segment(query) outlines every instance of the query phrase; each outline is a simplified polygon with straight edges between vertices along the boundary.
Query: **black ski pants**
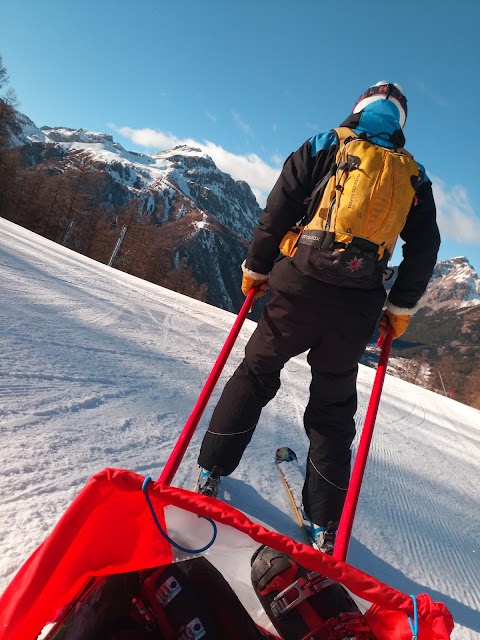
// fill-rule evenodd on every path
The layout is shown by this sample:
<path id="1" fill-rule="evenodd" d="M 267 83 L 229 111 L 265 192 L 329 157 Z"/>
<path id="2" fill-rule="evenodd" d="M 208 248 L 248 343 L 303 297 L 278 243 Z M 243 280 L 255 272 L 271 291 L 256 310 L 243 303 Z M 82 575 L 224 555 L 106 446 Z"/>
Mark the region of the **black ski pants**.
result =
<path id="1" fill-rule="evenodd" d="M 262 409 L 276 394 L 280 386 L 280 371 L 290 358 L 307 351 L 312 375 L 309 400 L 304 415 L 304 426 L 310 442 L 303 496 L 304 511 L 317 525 L 326 526 L 329 521 L 339 521 L 350 476 L 351 444 L 355 434 L 354 416 L 357 406 L 356 381 L 359 361 L 372 335 L 385 298 L 383 288 L 365 291 L 344 289 L 340 294 L 329 285 L 317 288 L 316 295 L 297 295 L 272 288 L 271 297 L 252 336 L 246 346 L 244 359 L 227 383 L 217 404 L 202 443 L 199 459 L 200 466 L 210 470 L 215 466 L 221 467 L 224 476 L 231 474 L 238 464 L 252 437 Z"/>

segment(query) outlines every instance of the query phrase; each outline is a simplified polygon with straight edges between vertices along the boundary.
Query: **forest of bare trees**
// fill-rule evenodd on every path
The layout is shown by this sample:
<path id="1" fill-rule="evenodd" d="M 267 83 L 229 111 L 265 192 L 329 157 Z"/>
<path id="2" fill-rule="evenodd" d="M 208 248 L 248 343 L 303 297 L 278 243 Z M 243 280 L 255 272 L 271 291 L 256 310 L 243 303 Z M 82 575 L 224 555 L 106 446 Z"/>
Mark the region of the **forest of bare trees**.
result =
<path id="1" fill-rule="evenodd" d="M 0 57 L 0 216 L 51 240 L 94 259 L 141 278 L 201 300 L 205 300 L 207 286 L 197 282 L 185 259 L 174 261 L 175 247 L 168 229 L 173 223 L 159 224 L 151 213 L 145 215 L 143 201 L 131 198 L 122 206 L 107 205 L 111 177 L 95 164 L 87 152 L 68 153 L 68 163 L 59 162 L 58 152 L 48 153 L 48 145 L 43 145 L 41 163 L 30 160 L 35 155 L 32 149 L 12 148 L 9 143 L 11 134 L 15 127 L 15 93 L 9 86 L 8 75 Z M 120 236 L 124 237 L 119 250 L 115 252 Z"/>

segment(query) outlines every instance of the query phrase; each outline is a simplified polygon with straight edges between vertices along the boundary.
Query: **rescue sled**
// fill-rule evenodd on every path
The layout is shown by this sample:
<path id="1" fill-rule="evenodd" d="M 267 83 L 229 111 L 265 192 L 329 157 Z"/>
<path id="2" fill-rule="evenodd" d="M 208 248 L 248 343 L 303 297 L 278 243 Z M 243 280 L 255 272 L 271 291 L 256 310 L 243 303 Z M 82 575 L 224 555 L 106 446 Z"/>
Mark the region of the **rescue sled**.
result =
<path id="1" fill-rule="evenodd" d="M 0 599 L 0 639 L 5 640 L 35 640 L 44 629 L 42 638 L 49 638 L 44 626 L 57 622 L 57 639 L 109 638 L 89 629 L 90 617 L 77 621 L 78 635 L 67 635 L 63 627 L 94 586 L 110 575 L 124 580 L 121 613 L 141 598 L 128 581 L 128 574 L 144 572 L 147 577 L 162 567 L 203 557 L 216 568 L 231 587 L 243 607 L 236 606 L 232 617 L 242 638 L 249 638 L 247 622 L 242 629 L 240 620 L 251 619 L 257 628 L 262 628 L 279 638 L 252 586 L 250 561 L 261 544 L 285 554 L 307 570 L 335 581 L 347 588 L 359 607 L 369 628 L 377 640 L 412 640 L 411 624 L 418 624 L 417 636 L 422 640 L 447 640 L 453 626 L 451 617 L 444 605 L 432 602 L 428 595 L 417 595 L 415 600 L 343 562 L 267 529 L 234 508 L 215 499 L 151 481 L 146 484 L 143 477 L 127 470 L 107 469 L 92 477 L 67 510 L 53 531 L 22 567 Z M 165 638 L 196 638 L 180 626 L 173 629 L 173 635 L 163 634 Z M 225 594 L 220 587 L 210 602 L 225 610 Z M 128 628 L 113 638 L 149 638 L 144 629 L 131 636 L 126 635 Z M 198 618 L 204 627 L 200 608 L 197 616 L 183 622 L 184 626 Z M 249 618 L 238 616 L 238 610 L 246 611 Z M 235 634 L 222 637 L 236 639 Z"/>

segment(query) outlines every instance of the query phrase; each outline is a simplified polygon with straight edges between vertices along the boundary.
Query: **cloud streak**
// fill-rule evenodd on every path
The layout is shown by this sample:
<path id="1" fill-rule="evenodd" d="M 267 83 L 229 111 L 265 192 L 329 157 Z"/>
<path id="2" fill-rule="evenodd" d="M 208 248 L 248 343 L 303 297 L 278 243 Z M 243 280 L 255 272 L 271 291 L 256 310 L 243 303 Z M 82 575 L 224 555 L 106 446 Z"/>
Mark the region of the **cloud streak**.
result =
<path id="1" fill-rule="evenodd" d="M 442 96 L 432 91 L 425 83 L 421 81 L 417 81 L 416 85 L 422 93 L 423 93 L 432 101 L 438 106 L 448 109 L 452 106 L 448 100 Z"/>
<path id="2" fill-rule="evenodd" d="M 437 208 L 437 218 L 442 238 L 454 240 L 458 242 L 470 245 L 480 245 L 480 218 L 476 213 L 469 199 L 467 190 L 464 186 L 460 185 L 449 186 L 439 178 L 431 176 L 434 196 Z"/>
<path id="3" fill-rule="evenodd" d="M 204 112 L 206 117 L 210 120 L 215 123 L 217 120 L 217 119 L 216 115 L 212 113 L 207 109 L 206 108 Z"/>
<path id="4" fill-rule="evenodd" d="M 242 180 L 248 183 L 259 203 L 263 208 L 268 194 L 272 188 L 280 172 L 280 168 L 271 166 L 255 153 L 241 155 L 232 153 L 208 140 L 202 142 L 189 138 L 181 139 L 171 133 L 150 129 L 135 129 L 128 127 L 118 127 L 110 124 L 111 128 L 137 145 L 150 149 L 170 149 L 179 145 L 186 145 L 192 147 L 199 148 L 210 156 L 220 170 L 230 174 L 236 180 Z"/>
<path id="5" fill-rule="evenodd" d="M 241 131 L 249 138 L 253 139 L 254 135 L 253 136 L 253 131 L 250 125 L 242 120 L 240 114 L 236 111 L 232 109 L 231 112 L 234 122 Z"/>

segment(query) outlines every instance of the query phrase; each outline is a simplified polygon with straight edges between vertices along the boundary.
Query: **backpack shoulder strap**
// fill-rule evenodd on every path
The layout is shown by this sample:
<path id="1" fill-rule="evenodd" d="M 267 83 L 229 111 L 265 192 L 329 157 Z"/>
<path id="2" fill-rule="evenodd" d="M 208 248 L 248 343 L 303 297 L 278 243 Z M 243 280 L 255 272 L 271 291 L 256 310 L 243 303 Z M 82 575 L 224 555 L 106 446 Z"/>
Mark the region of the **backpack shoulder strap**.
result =
<path id="1" fill-rule="evenodd" d="M 412 160 L 414 159 L 413 155 L 404 148 L 398 148 L 400 149 L 396 149 L 396 152 L 406 156 L 412 159 Z"/>
<path id="2" fill-rule="evenodd" d="M 416 193 L 420 187 L 425 181 L 425 171 L 422 165 L 415 161 L 414 156 L 404 148 L 395 150 L 402 154 L 409 158 L 414 162 L 418 169 L 418 175 L 412 175 L 411 183 Z"/>
<path id="3" fill-rule="evenodd" d="M 326 186 L 329 180 L 335 175 L 337 168 L 336 160 L 335 160 L 327 172 L 316 184 L 309 196 L 305 199 L 304 204 L 307 205 L 307 211 L 302 222 L 302 224 L 310 218 L 312 213 L 312 209 L 319 193 L 321 193 Z M 335 158 L 337 158 L 340 147 L 340 136 L 348 137 L 347 132 L 353 135 L 352 131 L 345 127 L 342 127 L 338 129 L 332 129 L 337 139 L 335 154 Z M 341 130 L 343 134 L 337 134 Z"/>
<path id="4" fill-rule="evenodd" d="M 358 136 L 353 130 L 347 127 L 340 127 L 333 129 L 337 138 L 338 149 L 348 138 L 353 137 L 357 138 Z"/>

